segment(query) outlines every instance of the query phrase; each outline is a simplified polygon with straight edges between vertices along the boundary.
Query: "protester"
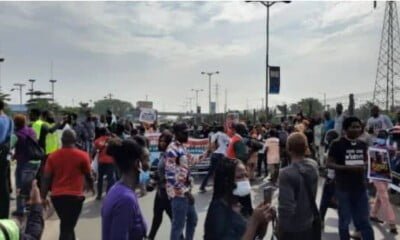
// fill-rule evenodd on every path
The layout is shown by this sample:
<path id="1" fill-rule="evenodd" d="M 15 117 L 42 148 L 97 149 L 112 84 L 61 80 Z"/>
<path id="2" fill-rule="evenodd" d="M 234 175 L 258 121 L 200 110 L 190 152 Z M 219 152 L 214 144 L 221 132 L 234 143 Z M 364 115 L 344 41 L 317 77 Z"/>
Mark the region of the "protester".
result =
<path id="1" fill-rule="evenodd" d="M 34 171 L 36 176 L 36 172 L 40 165 L 40 160 L 35 159 L 31 159 L 27 150 L 29 137 L 31 141 L 36 141 L 35 133 L 32 128 L 27 127 L 25 115 L 19 114 L 14 116 L 15 135 L 17 136 L 17 140 L 15 144 L 15 151 L 14 158 L 17 163 L 15 174 L 15 180 L 17 192 L 21 192 L 20 191 L 23 185 L 23 176 L 24 172 L 30 170 Z M 17 210 L 11 215 L 18 217 L 23 217 L 24 215 L 25 204 L 24 197 L 17 193 Z"/>
<path id="2" fill-rule="evenodd" d="M 292 163 L 280 171 L 279 180 L 279 197 L 278 195 L 279 206 L 278 210 L 279 214 L 279 223 L 280 239 L 299 239 L 320 240 L 322 236 L 314 233 L 319 230 L 321 226 L 314 223 L 320 221 L 318 210 L 316 206 L 315 199 L 317 191 L 318 179 L 318 175 L 317 164 L 312 160 L 305 157 L 309 149 L 306 137 L 301 133 L 292 133 L 287 140 L 287 150 L 291 157 Z"/>
<path id="3" fill-rule="evenodd" d="M 215 170 L 218 163 L 225 155 L 229 142 L 229 138 L 224 132 L 224 128 L 223 126 L 219 126 L 217 127 L 216 128 L 216 133 L 212 135 L 211 140 L 210 142 L 213 147 L 214 151 L 211 155 L 210 162 L 210 166 L 207 173 L 206 177 L 204 178 L 202 183 L 200 187 L 200 192 L 205 192 L 208 181 L 209 178 L 214 175 Z"/>
<path id="4" fill-rule="evenodd" d="M 94 138 L 95 136 L 95 122 L 94 124 L 92 113 L 89 111 L 87 111 L 86 114 L 86 118 L 82 123 L 84 130 L 85 128 L 87 138 L 85 140 L 85 145 L 86 149 L 85 150 L 89 153 L 93 152 L 92 151 Z"/>
<path id="5" fill-rule="evenodd" d="M 133 139 L 134 140 L 143 148 L 143 153 L 141 157 L 141 170 L 139 176 L 139 188 L 141 192 L 141 197 L 146 195 L 147 193 L 146 187 L 150 180 L 150 153 L 148 147 L 149 143 L 146 137 L 137 135 L 139 136 L 134 136 Z"/>
<path id="6" fill-rule="evenodd" d="M 232 133 L 234 134 L 229 143 L 226 156 L 230 159 L 237 159 L 241 160 L 243 164 L 247 167 L 248 160 L 250 157 L 249 150 L 245 142 L 244 137 L 248 136 L 247 130 L 245 125 L 241 123 L 238 123 L 233 125 Z M 247 217 L 252 215 L 253 211 L 251 196 L 251 194 L 247 194 L 249 195 L 239 197 L 239 201 L 243 206 L 243 214 Z M 262 148 L 262 144 L 261 146 L 257 151 Z M 251 142 L 249 139 L 249 145 Z"/>
<path id="7" fill-rule="evenodd" d="M 375 136 L 377 136 L 378 132 L 381 130 L 388 130 L 392 128 L 393 127 L 393 123 L 392 122 L 388 116 L 380 113 L 380 110 L 378 106 L 373 106 L 371 110 L 371 116 L 368 120 L 366 126 L 367 130 L 372 129 L 374 137 Z"/>
<path id="8" fill-rule="evenodd" d="M 333 169 L 327 168 L 325 177 L 325 181 L 323 186 L 322 195 L 320 203 L 320 209 L 319 207 L 321 219 L 322 229 L 324 229 L 325 223 L 325 219 L 326 213 L 329 207 L 337 209 L 337 202 L 335 196 L 335 173 Z M 329 149 L 333 142 L 339 138 L 340 137 L 338 133 L 334 130 L 332 129 L 327 132 L 325 138 L 326 154 L 322 157 L 326 158 L 329 151 Z M 323 161 L 326 162 L 326 160 Z"/>
<path id="9" fill-rule="evenodd" d="M 94 148 L 98 155 L 97 160 L 98 158 L 98 168 L 97 191 L 97 195 L 96 200 L 101 200 L 102 197 L 104 176 L 106 176 L 107 181 L 107 185 L 106 192 L 108 192 L 115 182 L 115 170 L 113 158 L 107 154 L 107 148 L 108 142 L 111 138 L 107 132 L 107 128 L 100 128 L 98 132 L 100 137 L 96 139 L 94 143 Z"/>
<path id="10" fill-rule="evenodd" d="M 153 219 L 151 229 L 148 238 L 151 240 L 155 239 L 156 234 L 162 222 L 163 212 L 165 211 L 169 218 L 172 220 L 172 216 L 171 203 L 168 197 L 166 190 L 165 165 L 166 156 L 166 152 L 167 148 L 172 141 L 173 135 L 167 130 L 162 132 L 159 138 L 158 147 L 159 152 L 160 150 L 160 155 L 158 164 L 157 169 L 157 191 L 155 195 L 154 205 L 153 210 Z"/>
<path id="11" fill-rule="evenodd" d="M 240 160 L 224 159 L 220 160 L 216 169 L 214 181 L 214 197 L 208 209 L 204 227 L 204 240 L 237 240 L 242 239 L 247 240 L 264 237 L 268 223 L 275 214 L 274 210 L 267 204 L 262 204 L 255 209 L 251 217 L 247 220 L 241 213 L 241 208 L 237 197 L 248 195 L 251 190 L 246 168 Z"/>
<path id="12" fill-rule="evenodd" d="M 389 224 L 389 229 L 391 233 L 396 235 L 398 234 L 396 226 L 396 216 L 389 198 L 388 189 L 389 191 L 389 183 L 383 180 L 373 179 L 372 181 L 376 189 L 376 195 L 373 207 L 372 208 L 370 216 L 371 221 L 379 223 L 384 223 L 377 217 L 380 209 L 382 213 L 383 220 Z M 382 149 L 386 149 L 388 151 L 392 151 L 387 144 L 388 132 L 382 129 L 378 134 L 374 147 Z"/>
<path id="13" fill-rule="evenodd" d="M 141 167 L 140 160 L 143 153 L 143 148 L 133 140 L 129 139 L 128 140 L 114 139 L 109 143 L 106 153 L 112 156 L 121 174 L 121 179 L 111 188 L 103 202 L 101 213 L 102 221 L 102 240 L 109 240 L 123 239 L 136 240 L 141 240 L 146 236 L 147 230 L 147 226 L 143 217 L 139 206 L 138 199 L 135 193 L 135 189 L 137 185 Z"/>
<path id="14" fill-rule="evenodd" d="M 47 203 L 47 194 L 51 187 L 51 200 L 56 212 L 60 219 L 60 240 L 74 240 L 76 239 L 74 230 L 81 212 L 84 200 L 84 180 L 86 180 L 88 190 L 94 194 L 93 181 L 91 176 L 90 159 L 88 154 L 76 148 L 76 136 L 74 131 L 70 130 L 64 130 L 62 137 L 62 148 L 50 155 L 46 163 L 44 173 L 42 193 L 42 199 Z"/>
<path id="15" fill-rule="evenodd" d="M 325 111 L 324 114 L 324 123 L 323 134 L 324 136 L 326 132 L 332 129 L 334 129 L 334 122 L 331 118 L 330 112 L 329 111 Z"/>
<path id="16" fill-rule="evenodd" d="M 264 169 L 265 177 L 269 176 L 268 175 L 268 170 L 265 152 L 265 146 L 260 150 L 258 151 L 257 158 L 257 177 L 261 177 L 262 175 L 262 166 L 264 163 Z M 259 124 L 258 124 L 255 129 L 256 129 L 256 134 L 255 138 L 259 141 L 264 141 L 265 135 L 265 133 L 264 133 L 261 125 Z"/>
<path id="17" fill-rule="evenodd" d="M 270 134 L 269 132 L 269 137 L 265 142 L 266 157 L 268 164 L 268 171 L 270 174 L 270 181 L 274 184 L 275 184 L 278 178 L 280 162 L 280 145 L 278 135 L 278 131 L 277 133 L 276 129 L 271 129 Z"/>
<path id="18" fill-rule="evenodd" d="M 335 170 L 336 190 L 336 196 L 338 203 L 339 225 L 339 234 L 341 240 L 346 240 L 350 239 L 349 230 L 350 221 L 353 220 L 356 229 L 361 232 L 363 240 L 367 240 L 374 239 L 374 234 L 369 219 L 369 203 L 366 188 L 365 169 L 367 158 L 367 147 L 365 143 L 357 139 L 361 133 L 361 121 L 356 117 L 349 117 L 344 120 L 343 125 L 344 135 L 338 140 L 332 143 L 329 151 L 328 160 L 328 167 Z"/>
<path id="19" fill-rule="evenodd" d="M 323 134 L 323 123 L 321 117 L 318 117 L 316 120 L 313 131 L 314 135 L 314 140 L 313 145 L 316 155 L 316 159 L 318 163 L 321 167 L 324 167 L 324 149 L 322 140 Z"/>
<path id="20" fill-rule="evenodd" d="M 336 108 L 336 115 L 334 121 L 334 129 L 341 137 L 342 133 L 342 128 L 344 119 L 343 106 L 341 103 L 337 103 Z"/>
<path id="21" fill-rule="evenodd" d="M 10 148 L 10 142 L 11 136 L 13 132 L 13 122 L 4 112 L 5 103 L 0 98 L 0 219 L 7 218 L 9 217 L 10 205 L 10 185 L 8 176 L 9 172 L 9 162 L 7 158 Z"/>
<path id="22" fill-rule="evenodd" d="M 190 191 L 191 187 L 190 172 L 189 166 L 190 156 L 188 156 L 187 150 L 183 144 L 188 142 L 188 128 L 185 123 L 178 122 L 173 125 L 174 140 L 168 147 L 166 153 L 165 167 L 166 187 L 167 193 L 171 201 L 172 215 L 173 216 L 171 229 L 170 240 L 179 240 L 186 225 L 186 230 L 185 239 L 192 240 L 194 237 L 195 228 L 197 224 L 197 215 L 194 204 L 194 199 Z"/>
<path id="23" fill-rule="evenodd" d="M 54 152 L 60 148 L 59 143 L 59 139 L 60 137 L 56 131 L 59 127 L 55 122 L 55 120 L 54 113 L 46 110 L 42 112 L 42 118 L 43 124 L 41 130 L 42 130 L 42 134 L 45 135 L 45 146 L 44 151 L 45 149 L 45 154 L 48 155 Z"/>
<path id="24" fill-rule="evenodd" d="M 0 220 L 0 239 L 19 240 L 40 240 L 43 232 L 44 226 L 43 214 L 42 209 L 42 203 L 40 195 L 40 191 L 37 185 L 37 181 L 35 179 L 32 183 L 30 194 L 30 209 L 28 217 L 25 226 L 25 230 L 22 230 L 22 227 L 19 226 L 18 223 L 13 220 L 8 219 L 4 219 Z"/>

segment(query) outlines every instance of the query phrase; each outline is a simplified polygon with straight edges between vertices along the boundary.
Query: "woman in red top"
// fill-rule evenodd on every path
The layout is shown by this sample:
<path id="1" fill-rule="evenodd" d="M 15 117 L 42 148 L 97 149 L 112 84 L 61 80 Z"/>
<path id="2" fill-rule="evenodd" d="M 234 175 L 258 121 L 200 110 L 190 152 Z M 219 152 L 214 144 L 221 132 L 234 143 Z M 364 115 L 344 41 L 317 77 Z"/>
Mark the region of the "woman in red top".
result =
<path id="1" fill-rule="evenodd" d="M 96 200 L 101 200 L 102 196 L 103 186 L 103 179 L 105 174 L 107 180 L 107 193 L 114 184 L 115 182 L 115 170 L 113 158 L 106 153 L 108 141 L 112 137 L 107 134 L 106 128 L 102 128 L 98 130 L 99 137 L 95 141 L 94 145 L 96 150 L 98 154 L 98 174 L 97 191 L 97 195 Z"/>

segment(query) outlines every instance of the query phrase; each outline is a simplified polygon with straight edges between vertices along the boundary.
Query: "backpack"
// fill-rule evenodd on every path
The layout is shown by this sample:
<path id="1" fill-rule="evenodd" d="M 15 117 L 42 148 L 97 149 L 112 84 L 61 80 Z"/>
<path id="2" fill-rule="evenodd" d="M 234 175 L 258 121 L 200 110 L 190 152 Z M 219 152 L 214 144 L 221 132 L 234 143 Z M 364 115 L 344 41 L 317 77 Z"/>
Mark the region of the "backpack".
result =
<path id="1" fill-rule="evenodd" d="M 37 141 L 30 136 L 27 136 L 26 141 L 26 146 L 27 156 L 28 156 L 30 160 L 42 160 L 45 158 L 45 154 L 43 149 L 42 149 Z"/>

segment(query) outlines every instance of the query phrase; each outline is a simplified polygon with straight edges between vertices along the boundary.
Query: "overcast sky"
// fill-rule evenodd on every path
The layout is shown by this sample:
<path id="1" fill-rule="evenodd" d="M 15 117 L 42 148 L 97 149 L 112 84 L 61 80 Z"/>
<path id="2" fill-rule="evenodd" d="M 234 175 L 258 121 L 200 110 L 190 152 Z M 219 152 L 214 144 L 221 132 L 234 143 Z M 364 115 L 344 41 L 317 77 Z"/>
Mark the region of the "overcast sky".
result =
<path id="1" fill-rule="evenodd" d="M 74 102 L 102 99 L 107 93 L 112 93 L 117 98 L 135 103 L 148 95 L 157 109 L 179 111 L 187 98 L 195 96 L 189 89 L 200 88 L 205 90 L 198 99 L 204 111 L 208 111 L 208 80 L 200 71 L 221 71 L 212 79 L 220 85 L 219 109 L 223 111 L 225 87 L 228 92 L 228 109 L 239 109 L 261 107 L 261 99 L 265 94 L 265 9 L 261 4 L 238 2 L 50 2 L 37 3 L 15 2 L 0 2 L 0 57 L 6 58 L 1 67 L 2 90 L 9 91 L 16 82 L 28 83 L 28 79 L 37 79 L 36 88 L 50 91 L 50 61 L 54 63 L 53 78 L 57 79 L 55 99 L 62 105 L 70 105 Z M 290 4 L 276 4 L 271 8 L 270 27 L 270 65 L 281 66 L 281 93 L 270 97 L 270 105 L 293 102 L 305 97 L 322 98 L 325 91 L 328 98 L 345 95 L 351 92 L 365 92 L 373 90 L 384 9 L 384 4 L 380 2 L 377 9 L 373 10 L 372 1 L 360 2 L 306 2 L 294 1 Z M 18 103 L 18 93 L 12 92 L 12 102 Z"/>

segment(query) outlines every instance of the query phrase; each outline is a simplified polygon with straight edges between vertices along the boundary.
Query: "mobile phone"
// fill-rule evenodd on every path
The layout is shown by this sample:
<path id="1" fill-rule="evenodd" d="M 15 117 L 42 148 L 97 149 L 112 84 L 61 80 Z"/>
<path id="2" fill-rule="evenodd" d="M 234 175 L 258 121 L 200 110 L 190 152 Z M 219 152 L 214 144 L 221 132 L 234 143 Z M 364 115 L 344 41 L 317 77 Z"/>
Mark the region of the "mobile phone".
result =
<path id="1" fill-rule="evenodd" d="M 268 187 L 264 187 L 263 191 L 264 195 L 264 203 L 270 203 L 272 202 L 272 198 L 275 191 L 276 191 L 276 187 L 270 186 L 266 186 Z"/>

